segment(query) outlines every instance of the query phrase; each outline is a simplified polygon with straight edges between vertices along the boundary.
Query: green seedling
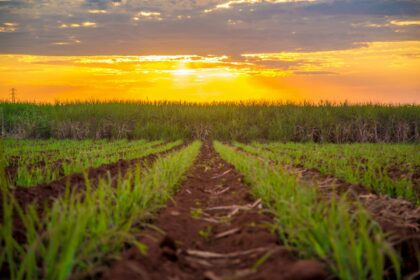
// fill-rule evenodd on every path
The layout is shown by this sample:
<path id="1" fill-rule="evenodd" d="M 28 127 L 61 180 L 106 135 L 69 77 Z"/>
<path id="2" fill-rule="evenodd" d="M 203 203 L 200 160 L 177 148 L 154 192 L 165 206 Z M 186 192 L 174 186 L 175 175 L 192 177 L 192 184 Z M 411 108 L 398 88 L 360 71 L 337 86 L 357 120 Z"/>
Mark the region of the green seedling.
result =
<path id="1" fill-rule="evenodd" d="M 195 208 L 191 210 L 190 213 L 192 218 L 197 219 L 201 218 L 202 217 L 204 213 L 202 209 L 200 208 Z"/>
<path id="2" fill-rule="evenodd" d="M 258 259 L 252 267 L 251 269 L 254 271 L 256 271 L 269 259 L 272 254 L 272 251 L 269 251 L 267 252 Z"/>
<path id="3" fill-rule="evenodd" d="M 213 230 L 212 226 L 208 225 L 210 226 L 207 226 L 206 228 L 199 230 L 198 235 L 203 238 L 207 240 L 209 239 L 212 234 L 212 230 Z"/>

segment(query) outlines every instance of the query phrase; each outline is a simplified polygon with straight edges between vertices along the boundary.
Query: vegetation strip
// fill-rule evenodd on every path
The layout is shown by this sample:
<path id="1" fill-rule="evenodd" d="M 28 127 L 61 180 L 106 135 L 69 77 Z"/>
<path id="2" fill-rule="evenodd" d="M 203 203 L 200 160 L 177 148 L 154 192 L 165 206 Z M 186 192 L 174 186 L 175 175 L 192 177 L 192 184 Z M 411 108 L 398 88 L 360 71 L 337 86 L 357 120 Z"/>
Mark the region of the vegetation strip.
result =
<path id="1" fill-rule="evenodd" d="M 103 279 L 167 279 L 171 277 L 179 279 L 278 279 L 281 275 L 282 279 L 325 279 L 327 274 L 323 264 L 315 260 L 298 260 L 295 253 L 278 244 L 278 239 L 272 230 L 273 218 L 261 208 L 260 201 L 252 197 L 240 174 L 216 154 L 210 143 L 205 143 L 197 160 L 179 191 L 163 210 L 157 215 L 152 228 L 143 232 L 139 238 L 140 242 L 146 244 L 149 249 L 145 256 L 135 247 L 123 253 L 121 260 L 115 263 Z M 217 192 L 227 189 L 222 195 Z"/>
<path id="2" fill-rule="evenodd" d="M 86 181 L 88 189 L 82 195 L 77 193 L 68 193 L 55 201 L 42 218 L 38 215 L 34 205 L 30 205 L 26 209 L 22 209 L 14 200 L 12 195 L 2 192 L 2 213 L 4 221 L 1 225 L 0 232 L 1 243 L 0 264 L 2 268 L 2 275 L 7 272 L 11 279 L 67 279 L 71 276 L 77 279 L 95 275 L 103 271 L 103 264 L 121 250 L 128 243 L 144 252 L 147 248 L 136 240 L 135 235 L 140 229 L 139 225 L 154 211 L 160 207 L 170 198 L 182 176 L 191 166 L 200 148 L 200 143 L 196 142 L 189 146 L 162 159 L 158 159 L 150 169 L 144 170 L 139 166 L 132 166 L 124 176 L 120 175 L 117 181 L 117 185 L 113 187 L 113 178 L 102 178 L 96 188 L 91 188 L 90 180 Z M 11 216 L 12 211 L 18 211 L 25 228 L 27 243 L 21 244 L 13 238 L 13 226 Z"/>
<path id="3" fill-rule="evenodd" d="M 89 103 L 66 103 L 44 104 L 0 102 L 0 107 L 3 108 L 5 131 L 7 135 L 17 135 L 21 138 L 94 139 L 108 138 L 115 139 L 156 139 L 161 140 L 192 139 L 202 139 L 206 137 L 227 141 L 235 140 L 240 141 L 265 140 L 273 141 L 320 142 L 346 143 L 353 142 L 420 142 L 420 105 L 407 105 L 350 104 L 346 103 L 338 104 L 325 102 L 321 104 L 287 104 L 264 102 L 248 102 L 197 104 L 185 102 L 100 102 Z"/>
<path id="4" fill-rule="evenodd" d="M 146 142 L 142 140 L 138 141 L 127 142 L 121 145 L 121 141 L 114 143 L 107 143 L 94 149 L 92 146 L 82 147 L 76 150 L 71 149 L 54 155 L 50 154 L 44 155 L 36 161 L 28 164 L 28 160 L 33 160 L 31 153 L 25 157 L 21 157 L 16 166 L 11 166 L 7 170 L 10 182 L 19 186 L 31 186 L 48 183 L 73 173 L 81 172 L 89 168 L 94 168 L 104 164 L 115 162 L 121 159 L 126 160 L 137 158 L 147 155 L 150 151 L 155 149 L 157 145 L 161 145 L 162 141 Z M 166 145 L 172 145 L 175 143 L 170 143 Z"/>
<path id="5" fill-rule="evenodd" d="M 237 148 L 253 157 L 257 157 L 262 160 L 270 163 L 274 168 L 278 168 L 287 173 L 296 177 L 300 184 L 310 187 L 315 187 L 320 195 L 327 200 L 339 194 L 346 194 L 350 200 L 356 201 L 361 203 L 375 221 L 379 223 L 383 230 L 386 234 L 386 238 L 398 252 L 401 258 L 402 269 L 404 274 L 414 273 L 420 270 L 420 257 L 417 252 L 420 252 L 420 207 L 403 199 L 397 199 L 372 193 L 362 186 L 351 184 L 330 176 L 323 175 L 319 171 L 291 165 L 284 163 L 288 160 L 281 160 L 282 154 L 278 154 L 259 148 L 247 145 L 236 143 Z"/>
<path id="6" fill-rule="evenodd" d="M 266 162 L 255 160 L 251 160 L 249 156 L 238 152 L 233 148 L 216 142 L 214 146 L 224 159 L 231 163 L 244 175 L 246 180 L 250 183 L 256 196 L 261 197 L 264 204 L 274 212 L 276 219 L 277 229 L 280 239 L 286 244 L 297 249 L 302 256 L 309 256 L 316 257 L 325 261 L 333 273 L 341 279 L 382 279 L 386 276 L 399 278 L 400 272 L 400 261 L 397 255 L 385 238 L 381 229 L 370 217 L 364 208 L 356 204 L 350 204 L 345 194 L 339 198 L 333 197 L 328 201 L 319 200 L 317 189 L 309 188 L 299 184 L 295 176 L 291 175 L 277 166 L 271 166 Z M 387 266 L 387 259 L 391 261 L 392 268 Z"/>
<path id="7" fill-rule="evenodd" d="M 373 191 L 385 194 L 391 197 L 401 197 L 415 203 L 420 204 L 420 167 L 419 146 L 415 145 L 401 144 L 350 144 L 346 145 L 326 144 L 315 144 L 281 143 L 259 144 L 255 143 L 251 145 L 257 149 L 259 153 L 266 149 L 272 153 L 267 152 L 263 153 L 280 162 L 297 166 L 302 166 L 309 169 L 315 168 L 324 174 L 335 176 L 343 180 L 353 184 L 361 184 Z"/>
<path id="8" fill-rule="evenodd" d="M 137 165 L 144 166 L 151 163 L 160 156 L 174 151 L 181 148 L 183 146 L 180 141 L 176 141 L 160 146 L 147 149 L 139 154 L 141 157 L 130 160 L 120 160 L 109 164 L 105 164 L 96 168 L 89 168 L 83 173 L 76 173 L 59 179 L 50 183 L 28 188 L 26 187 L 16 187 L 11 190 L 17 202 L 22 206 L 37 201 L 41 204 L 41 201 L 46 201 L 50 203 L 56 198 L 65 194 L 67 186 L 71 186 L 70 191 L 78 191 L 86 189 L 86 176 L 94 187 L 100 178 L 110 176 L 114 178 L 120 173 L 124 173 L 131 167 Z"/>

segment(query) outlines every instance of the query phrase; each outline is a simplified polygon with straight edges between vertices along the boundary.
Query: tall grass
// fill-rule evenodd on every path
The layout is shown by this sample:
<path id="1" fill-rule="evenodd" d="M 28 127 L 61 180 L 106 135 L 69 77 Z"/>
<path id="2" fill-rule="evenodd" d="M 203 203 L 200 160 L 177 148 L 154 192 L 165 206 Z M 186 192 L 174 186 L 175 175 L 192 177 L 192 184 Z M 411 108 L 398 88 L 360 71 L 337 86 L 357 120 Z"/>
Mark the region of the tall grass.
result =
<path id="1" fill-rule="evenodd" d="M 7 164 L 8 164 L 6 159 L 3 141 L 1 137 L 0 138 L 0 191 L 7 186 L 6 169 Z"/>
<path id="2" fill-rule="evenodd" d="M 297 249 L 305 257 L 316 257 L 325 261 L 333 273 L 340 279 L 371 279 L 380 280 L 384 278 L 386 270 L 386 259 L 391 260 L 396 277 L 399 278 L 400 265 L 396 253 L 386 241 L 380 226 L 373 221 L 362 206 L 348 201 L 345 196 L 334 197 L 329 201 L 321 201 L 316 189 L 300 185 L 296 177 L 283 170 L 281 166 L 271 166 L 266 162 L 261 162 L 216 141 L 215 148 L 222 158 L 231 163 L 244 175 L 247 182 L 251 185 L 256 196 L 261 197 L 265 205 L 274 212 L 278 234 L 283 243 Z"/>
<path id="3" fill-rule="evenodd" d="M 127 138 L 160 139 L 204 138 L 211 137 L 215 139 L 244 141 L 257 140 L 330 142 L 340 143 L 349 142 L 412 142 L 420 140 L 420 105 L 401 105 L 361 104 L 357 105 L 324 103 L 320 104 L 284 104 L 261 102 L 194 104 L 196 103 L 142 102 L 116 102 L 107 102 L 40 104 L 22 103 L 17 104 L 0 103 L 4 109 L 6 130 L 9 135 L 24 138 L 73 138 L 77 139 L 88 138 Z"/>

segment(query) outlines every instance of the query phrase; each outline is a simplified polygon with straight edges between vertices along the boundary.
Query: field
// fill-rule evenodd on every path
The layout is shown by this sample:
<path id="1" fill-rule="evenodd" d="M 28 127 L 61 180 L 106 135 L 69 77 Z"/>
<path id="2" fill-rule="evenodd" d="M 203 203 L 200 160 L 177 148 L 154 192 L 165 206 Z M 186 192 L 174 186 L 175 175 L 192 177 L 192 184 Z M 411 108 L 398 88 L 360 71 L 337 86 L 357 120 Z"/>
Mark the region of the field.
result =
<path id="1" fill-rule="evenodd" d="M 0 143 L 0 180 L 1 186 L 0 217 L 0 279 L 338 279 L 415 279 L 420 276 L 420 151 L 419 144 L 420 110 L 418 106 L 342 105 L 325 104 L 321 105 L 217 104 L 212 105 L 127 103 L 34 105 L 2 103 L 5 137 Z"/>

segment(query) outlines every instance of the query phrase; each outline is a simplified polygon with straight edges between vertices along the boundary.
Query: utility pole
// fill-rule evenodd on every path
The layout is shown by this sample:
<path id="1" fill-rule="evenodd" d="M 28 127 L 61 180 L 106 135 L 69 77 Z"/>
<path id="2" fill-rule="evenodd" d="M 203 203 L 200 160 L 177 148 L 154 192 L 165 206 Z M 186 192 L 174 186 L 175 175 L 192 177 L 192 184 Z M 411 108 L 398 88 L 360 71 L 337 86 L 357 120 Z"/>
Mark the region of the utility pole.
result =
<path id="1" fill-rule="evenodd" d="M 16 103 L 16 94 L 17 90 L 14 88 L 12 88 L 11 91 L 11 99 L 12 103 Z"/>

